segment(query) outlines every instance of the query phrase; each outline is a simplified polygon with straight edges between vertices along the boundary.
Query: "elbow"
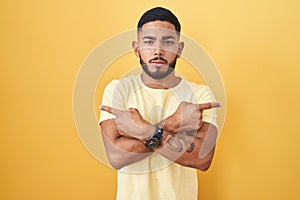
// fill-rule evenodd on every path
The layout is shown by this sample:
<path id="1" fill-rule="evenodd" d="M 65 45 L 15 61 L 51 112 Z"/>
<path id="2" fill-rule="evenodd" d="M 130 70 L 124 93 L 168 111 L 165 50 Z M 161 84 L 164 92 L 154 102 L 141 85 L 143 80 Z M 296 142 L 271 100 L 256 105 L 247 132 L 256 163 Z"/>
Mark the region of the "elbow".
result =
<path id="1" fill-rule="evenodd" d="M 200 161 L 197 167 L 197 169 L 203 172 L 207 171 L 210 167 L 212 162 L 212 157 L 211 159 L 203 160 Z"/>
<path id="2" fill-rule="evenodd" d="M 112 154 L 114 153 L 108 153 L 108 159 L 111 166 L 113 168 L 116 170 L 118 170 L 125 166 L 124 163 L 121 162 L 122 159 L 118 157 L 120 156 L 116 155 Z"/>
<path id="3" fill-rule="evenodd" d="M 110 160 L 111 167 L 115 169 L 116 170 L 118 170 L 122 168 L 123 166 L 118 163 L 114 162 L 113 162 Z"/>
<path id="4" fill-rule="evenodd" d="M 197 169 L 203 172 L 207 171 L 210 167 L 210 164 L 203 164 L 199 166 L 198 165 Z"/>

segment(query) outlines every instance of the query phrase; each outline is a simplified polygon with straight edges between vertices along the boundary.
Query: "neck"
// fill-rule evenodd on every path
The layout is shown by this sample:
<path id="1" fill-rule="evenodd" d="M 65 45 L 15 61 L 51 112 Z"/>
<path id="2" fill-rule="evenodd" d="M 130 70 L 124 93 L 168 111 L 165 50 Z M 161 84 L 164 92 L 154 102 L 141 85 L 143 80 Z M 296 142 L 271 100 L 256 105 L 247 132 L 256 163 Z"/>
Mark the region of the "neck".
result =
<path id="1" fill-rule="evenodd" d="M 148 75 L 143 71 L 141 75 L 141 78 L 144 84 L 149 87 L 155 89 L 168 89 L 174 87 L 179 84 L 179 83 L 181 80 L 181 78 L 176 76 L 174 71 L 167 76 L 162 79 L 154 79 Z"/>

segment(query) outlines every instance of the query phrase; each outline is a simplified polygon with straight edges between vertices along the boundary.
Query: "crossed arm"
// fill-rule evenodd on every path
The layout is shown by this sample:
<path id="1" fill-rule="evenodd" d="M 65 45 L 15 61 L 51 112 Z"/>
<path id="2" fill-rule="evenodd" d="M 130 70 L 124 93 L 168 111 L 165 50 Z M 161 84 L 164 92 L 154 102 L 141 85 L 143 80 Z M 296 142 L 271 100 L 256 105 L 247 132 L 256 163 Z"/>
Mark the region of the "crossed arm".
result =
<path id="1" fill-rule="evenodd" d="M 126 111 L 119 110 L 106 106 L 101 106 L 101 110 L 114 114 L 116 118 L 103 121 L 101 124 L 102 132 L 108 157 L 113 167 L 118 169 L 143 159 L 153 153 L 154 151 L 169 159 L 184 166 L 195 168 L 205 171 L 209 168 L 213 157 L 215 144 L 217 136 L 217 129 L 214 125 L 202 121 L 202 116 L 203 110 L 221 106 L 219 103 L 193 104 L 192 103 L 182 102 L 174 113 L 170 116 L 157 124 L 164 129 L 163 132 L 162 144 L 159 148 L 152 150 L 145 146 L 145 139 L 150 136 L 152 136 L 155 131 L 155 126 L 144 120 L 137 109 L 129 109 Z"/>

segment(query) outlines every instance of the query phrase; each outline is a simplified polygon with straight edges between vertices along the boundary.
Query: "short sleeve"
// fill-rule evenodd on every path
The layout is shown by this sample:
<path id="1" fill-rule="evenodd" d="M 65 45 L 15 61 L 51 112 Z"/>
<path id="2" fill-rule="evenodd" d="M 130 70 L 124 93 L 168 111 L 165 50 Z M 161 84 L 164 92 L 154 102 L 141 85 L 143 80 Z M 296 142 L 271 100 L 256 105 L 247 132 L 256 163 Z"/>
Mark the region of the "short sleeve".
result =
<path id="1" fill-rule="evenodd" d="M 200 87 L 196 92 L 197 103 L 201 104 L 205 103 L 214 102 L 216 101 L 215 97 L 212 91 L 209 87 L 205 85 L 201 85 L 201 89 Z M 217 128 L 217 119 L 216 108 L 211 108 L 213 109 L 205 109 L 203 112 L 203 121 L 210 123 L 216 126 Z"/>
<path id="2" fill-rule="evenodd" d="M 102 97 L 102 101 L 101 105 L 104 105 L 112 107 L 117 109 L 124 110 L 125 110 L 124 102 L 125 102 L 124 90 L 119 80 L 113 80 L 107 85 L 105 89 Z M 116 117 L 108 112 L 102 111 L 100 113 L 100 118 L 99 123 L 109 119 L 113 119 Z"/>

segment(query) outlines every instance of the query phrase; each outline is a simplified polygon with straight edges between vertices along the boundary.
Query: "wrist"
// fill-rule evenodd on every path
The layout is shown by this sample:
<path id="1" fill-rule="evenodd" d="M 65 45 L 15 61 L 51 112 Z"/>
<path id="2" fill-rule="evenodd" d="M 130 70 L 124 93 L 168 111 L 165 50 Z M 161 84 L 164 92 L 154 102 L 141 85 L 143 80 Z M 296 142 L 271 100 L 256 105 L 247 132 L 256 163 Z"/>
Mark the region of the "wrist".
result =
<path id="1" fill-rule="evenodd" d="M 145 143 L 146 139 L 154 134 L 156 129 L 156 126 L 151 124 L 149 124 L 143 129 L 142 134 L 141 134 L 137 137 L 135 138 L 139 140 L 140 140 L 144 143 Z"/>
<path id="2" fill-rule="evenodd" d="M 161 141 L 161 146 L 155 149 L 155 151 L 159 151 L 158 152 L 162 150 L 166 147 L 169 140 L 173 137 L 174 137 L 175 134 L 164 130 L 163 133 Z"/>
<path id="3" fill-rule="evenodd" d="M 178 129 L 179 125 L 178 121 L 175 115 L 173 115 L 175 114 L 171 115 L 164 120 L 163 119 L 162 125 L 159 126 L 163 127 L 164 131 L 166 131 L 172 133 L 176 133 Z"/>
<path id="4" fill-rule="evenodd" d="M 163 128 L 160 127 L 156 125 L 155 128 L 155 129 L 154 133 L 150 136 L 146 138 L 144 143 L 146 147 L 152 150 L 159 148 L 161 146 L 163 137 Z"/>

